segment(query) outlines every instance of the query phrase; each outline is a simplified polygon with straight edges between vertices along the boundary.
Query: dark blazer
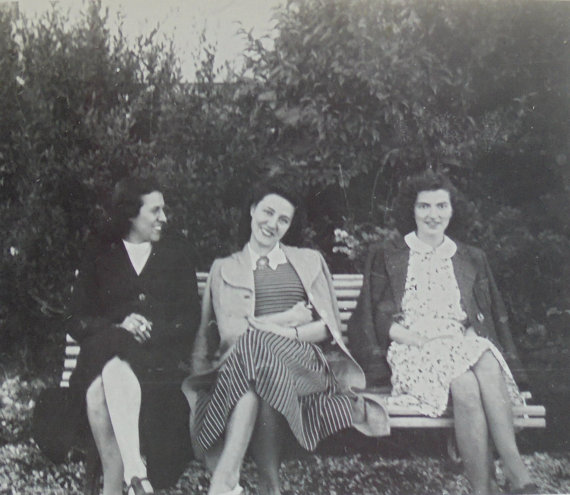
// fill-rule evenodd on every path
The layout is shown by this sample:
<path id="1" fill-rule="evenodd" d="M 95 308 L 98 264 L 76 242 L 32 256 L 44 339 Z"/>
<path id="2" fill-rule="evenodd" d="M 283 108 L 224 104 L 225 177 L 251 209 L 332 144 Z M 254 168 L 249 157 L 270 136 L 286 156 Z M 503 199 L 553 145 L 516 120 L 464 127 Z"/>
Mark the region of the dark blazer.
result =
<path id="1" fill-rule="evenodd" d="M 180 367 L 180 362 L 189 358 L 200 315 L 195 268 L 191 256 L 192 251 L 185 241 L 165 238 L 153 245 L 151 254 L 140 275 L 136 274 L 122 241 L 96 241 L 89 243 L 75 283 L 69 307 L 70 313 L 66 321 L 66 331 L 79 341 L 81 348 L 75 369 L 70 380 L 69 400 L 62 414 L 66 428 L 74 432 L 63 445 L 58 440 L 56 453 L 66 454 L 75 442 L 75 435 L 82 437 L 88 432 L 85 411 L 85 392 L 107 362 L 117 355 L 128 362 L 138 378 L 142 391 L 139 424 L 142 446 L 147 463 L 148 475 L 155 488 L 167 487 L 175 483 L 186 467 L 191 454 L 188 426 L 189 411 L 187 402 L 180 390 L 180 384 L 185 373 Z M 152 322 L 151 340 L 140 345 L 127 330 L 116 327 L 132 312 L 143 315 Z M 58 431 L 46 432 L 45 437 L 58 438 Z"/>
<path id="2" fill-rule="evenodd" d="M 195 269 L 191 259 L 189 246 L 180 240 L 164 239 L 154 244 L 150 257 L 140 275 L 136 274 L 122 241 L 91 244 L 87 250 L 74 288 L 66 331 L 81 343 L 123 321 L 126 316 L 133 312 L 143 315 L 153 323 L 150 342 L 134 346 L 141 349 L 141 355 L 148 355 L 157 368 L 176 367 L 179 361 L 188 359 L 198 324 L 200 312 Z"/>
<path id="3" fill-rule="evenodd" d="M 367 383 L 386 385 L 390 383 L 390 370 L 386 360 L 386 353 L 390 342 L 389 330 L 393 320 L 393 315 L 402 311 L 401 305 L 404 294 L 410 250 L 401 236 L 381 244 L 373 246 L 367 259 L 364 272 L 363 285 L 356 308 L 348 324 L 349 348 L 364 369 L 367 377 Z M 502 351 L 518 383 L 529 383 L 519 358 L 508 324 L 508 316 L 485 254 L 481 249 L 456 241 L 457 251 L 451 259 L 460 292 L 462 305 L 467 314 L 469 323 L 478 335 L 488 338 Z"/>

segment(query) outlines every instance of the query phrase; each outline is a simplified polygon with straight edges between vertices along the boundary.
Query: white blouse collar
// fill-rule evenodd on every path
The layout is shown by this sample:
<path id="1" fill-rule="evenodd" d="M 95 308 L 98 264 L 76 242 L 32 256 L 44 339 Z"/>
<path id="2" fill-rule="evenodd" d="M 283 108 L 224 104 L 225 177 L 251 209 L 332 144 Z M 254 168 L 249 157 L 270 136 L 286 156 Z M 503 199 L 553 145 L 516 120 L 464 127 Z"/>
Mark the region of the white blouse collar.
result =
<path id="1" fill-rule="evenodd" d="M 122 239 L 132 265 L 138 275 L 140 275 L 150 256 L 152 249 L 151 242 L 136 243 L 132 243 Z"/>
<path id="2" fill-rule="evenodd" d="M 447 236 L 445 234 L 442 244 L 434 248 L 418 238 L 415 231 L 407 234 L 404 239 L 411 251 L 424 254 L 431 253 L 436 254 L 442 258 L 450 258 L 457 252 L 457 246 L 455 242 Z"/>
<path id="3" fill-rule="evenodd" d="M 152 246 L 151 247 L 151 242 L 133 243 L 123 239 L 123 242 L 127 250 L 129 250 L 135 252 L 143 252 L 150 251 Z"/>
<path id="4" fill-rule="evenodd" d="M 275 270 L 278 265 L 287 263 L 287 259 L 284 252 L 281 248 L 278 242 L 271 251 L 266 255 L 268 259 L 268 265 L 271 269 Z M 252 249 L 250 243 L 247 244 L 251 262 L 252 270 L 256 270 L 258 259 L 262 257 Z"/>

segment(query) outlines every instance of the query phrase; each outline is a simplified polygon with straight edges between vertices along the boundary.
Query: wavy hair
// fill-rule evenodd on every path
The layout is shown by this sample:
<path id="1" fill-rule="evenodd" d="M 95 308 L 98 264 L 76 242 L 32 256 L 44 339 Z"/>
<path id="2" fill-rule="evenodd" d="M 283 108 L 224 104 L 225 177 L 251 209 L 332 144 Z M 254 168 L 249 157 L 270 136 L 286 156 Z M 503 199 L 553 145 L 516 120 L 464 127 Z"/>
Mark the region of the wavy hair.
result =
<path id="1" fill-rule="evenodd" d="M 302 244 L 303 239 L 302 235 L 306 222 L 306 211 L 304 202 L 296 191 L 294 181 L 287 177 L 279 176 L 275 176 L 255 184 L 250 190 L 243 205 L 238 232 L 238 239 L 241 246 L 249 241 L 251 234 L 251 207 L 257 204 L 269 194 L 275 194 L 287 200 L 296 209 L 290 226 L 282 241 L 285 245 L 298 246 Z"/>
<path id="2" fill-rule="evenodd" d="M 126 236 L 129 232 L 131 227 L 131 219 L 137 217 L 143 202 L 142 197 L 153 192 L 161 192 L 162 188 L 156 179 L 152 178 L 128 177 L 119 181 L 115 186 L 111 200 L 111 229 L 114 236 L 122 238 Z"/>
<path id="3" fill-rule="evenodd" d="M 396 227 L 401 234 L 405 235 L 410 232 L 416 230 L 416 225 L 414 211 L 416 201 L 419 193 L 425 191 L 445 190 L 449 193 L 453 212 L 446 233 L 453 235 L 464 230 L 469 213 L 468 203 L 460 192 L 453 184 L 447 175 L 441 172 L 436 172 L 430 169 L 419 174 L 406 178 L 400 183 L 399 192 L 394 202 L 393 215 L 396 223 Z"/>

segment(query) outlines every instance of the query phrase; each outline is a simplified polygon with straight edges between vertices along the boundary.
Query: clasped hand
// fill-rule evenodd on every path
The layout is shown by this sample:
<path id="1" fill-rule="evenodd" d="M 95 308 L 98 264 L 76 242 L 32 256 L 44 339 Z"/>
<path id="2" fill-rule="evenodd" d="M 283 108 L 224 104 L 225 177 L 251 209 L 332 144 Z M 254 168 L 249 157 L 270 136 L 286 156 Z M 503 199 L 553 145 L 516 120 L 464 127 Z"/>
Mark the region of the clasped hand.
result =
<path id="1" fill-rule="evenodd" d="M 137 342 L 142 343 L 151 339 L 152 322 L 140 314 L 135 313 L 131 313 L 118 326 L 126 330 L 133 335 L 134 338 Z"/>
<path id="2" fill-rule="evenodd" d="M 311 322 L 313 318 L 312 308 L 304 302 L 298 302 L 291 308 L 285 311 L 257 317 L 249 316 L 248 321 L 250 327 L 257 330 L 275 333 L 279 335 L 286 335 L 288 330 L 292 327 L 297 327 Z"/>

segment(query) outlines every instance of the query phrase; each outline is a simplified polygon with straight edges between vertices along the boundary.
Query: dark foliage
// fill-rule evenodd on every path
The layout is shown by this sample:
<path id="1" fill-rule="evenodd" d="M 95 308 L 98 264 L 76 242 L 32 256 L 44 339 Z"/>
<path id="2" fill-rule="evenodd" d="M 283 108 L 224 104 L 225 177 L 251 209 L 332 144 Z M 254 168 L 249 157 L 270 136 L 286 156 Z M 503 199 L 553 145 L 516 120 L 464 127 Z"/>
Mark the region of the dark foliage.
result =
<path id="1" fill-rule="evenodd" d="M 465 239 L 486 248 L 521 335 L 528 324 L 545 321 L 546 313 L 568 309 L 569 207 L 568 199 L 569 47 L 570 5 L 566 2 L 363 0 L 291 0 L 277 15 L 278 34 L 270 48 L 250 37 L 246 69 L 221 83 L 214 69 L 215 50 L 205 42 L 193 84 L 183 81 L 172 45 L 155 31 L 129 46 L 121 31 L 110 33 L 104 8 L 90 1 L 81 20 L 73 26 L 57 8 L 33 22 L 0 13 L 0 223 L 4 234 L 0 242 L 0 343 L 4 349 L 28 340 L 40 348 L 54 326 L 38 325 L 37 317 L 60 317 L 86 237 L 108 218 L 107 198 L 114 182 L 128 174 L 155 176 L 164 184 L 169 211 L 169 228 L 193 241 L 199 268 L 206 271 L 213 258 L 237 249 L 237 228 L 242 200 L 250 185 L 262 176 L 285 172 L 308 192 L 310 229 L 306 241 L 321 247 L 335 271 L 357 270 L 367 243 L 391 233 L 391 205 L 400 179 L 428 167 L 445 170 L 470 200 L 475 213 Z M 346 229 L 348 236 L 338 238 L 340 250 L 332 255 L 334 228 Z"/>

